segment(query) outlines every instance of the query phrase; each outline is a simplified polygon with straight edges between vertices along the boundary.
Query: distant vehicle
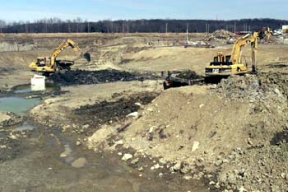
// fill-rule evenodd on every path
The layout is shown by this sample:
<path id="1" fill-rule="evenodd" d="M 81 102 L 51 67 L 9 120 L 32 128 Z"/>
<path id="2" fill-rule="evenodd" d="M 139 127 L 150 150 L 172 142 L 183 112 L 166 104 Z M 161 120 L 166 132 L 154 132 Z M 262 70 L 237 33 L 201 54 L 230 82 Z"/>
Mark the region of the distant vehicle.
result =
<path id="1" fill-rule="evenodd" d="M 173 87 L 177 87 L 191 85 L 200 84 L 204 82 L 204 77 L 197 74 L 195 71 L 187 70 L 183 69 L 185 70 L 174 70 L 168 71 L 166 72 L 162 71 L 162 76 L 166 78 L 165 79 L 163 83 L 163 88 L 166 89 Z"/>
<path id="2" fill-rule="evenodd" d="M 50 57 L 37 57 L 36 63 L 35 61 L 31 62 L 29 66 L 31 69 L 33 71 L 42 73 L 42 74 L 47 76 L 52 73 L 54 73 L 61 70 L 70 70 L 71 67 L 74 63 L 74 61 L 66 60 L 56 60 L 57 56 L 65 49 L 68 47 L 74 48 L 72 49 L 75 51 L 80 51 L 80 49 L 76 44 L 75 42 L 69 39 L 59 45 L 52 53 Z"/>
<path id="3" fill-rule="evenodd" d="M 252 34 L 252 31 L 238 31 L 234 32 L 235 34 L 239 35 Z"/>
<path id="4" fill-rule="evenodd" d="M 274 31 L 273 29 L 272 35 L 277 36 L 278 35 L 282 35 L 283 33 L 282 34 L 282 29 L 275 29 Z"/>

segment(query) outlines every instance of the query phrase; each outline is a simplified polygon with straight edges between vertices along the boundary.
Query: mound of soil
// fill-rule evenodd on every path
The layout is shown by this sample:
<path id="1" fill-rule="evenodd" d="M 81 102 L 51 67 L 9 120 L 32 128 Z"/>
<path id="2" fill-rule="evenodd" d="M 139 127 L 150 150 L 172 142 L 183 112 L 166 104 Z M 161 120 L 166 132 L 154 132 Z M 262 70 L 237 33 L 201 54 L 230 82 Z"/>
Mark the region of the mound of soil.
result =
<path id="1" fill-rule="evenodd" d="M 205 179 L 213 191 L 222 191 L 226 190 L 237 191 L 285 191 L 288 187 L 288 173 L 286 167 L 288 167 L 287 135 L 288 110 L 287 99 L 287 76 L 283 74 L 263 73 L 264 74 L 229 77 L 216 86 L 189 86 L 166 90 L 143 109 L 141 118 L 136 120 L 121 133 L 115 133 L 124 143 L 123 148 L 131 147 L 138 151 L 135 155 L 159 157 L 159 165 L 170 168 L 172 172 L 178 171 L 186 176 L 196 179 Z M 93 146 L 93 137 L 90 137 L 91 142 Z"/>
<path id="2" fill-rule="evenodd" d="M 140 74 L 132 73 L 124 71 L 120 71 L 112 69 L 112 70 L 89 71 L 82 70 L 68 71 L 64 72 L 66 73 L 56 73 L 49 76 L 49 80 L 50 80 L 57 84 L 69 86 L 67 85 L 75 85 L 92 84 L 105 83 L 109 82 L 122 81 L 129 81 L 138 80 L 142 81 L 148 79 L 156 79 L 157 77 L 151 74 Z"/>
<path id="3" fill-rule="evenodd" d="M 230 39 L 235 37 L 236 35 L 233 33 L 229 31 L 222 29 L 221 30 L 217 30 L 210 35 L 205 37 L 204 39 L 209 41 L 214 40 L 230 40 Z"/>

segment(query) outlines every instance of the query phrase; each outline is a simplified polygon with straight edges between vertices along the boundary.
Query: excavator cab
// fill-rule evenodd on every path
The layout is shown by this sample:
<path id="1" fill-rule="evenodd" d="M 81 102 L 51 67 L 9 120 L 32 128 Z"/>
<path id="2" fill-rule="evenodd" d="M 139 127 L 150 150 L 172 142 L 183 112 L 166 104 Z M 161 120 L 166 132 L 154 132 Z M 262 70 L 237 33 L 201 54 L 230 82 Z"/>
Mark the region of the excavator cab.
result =
<path id="1" fill-rule="evenodd" d="M 45 66 L 47 61 L 46 57 L 37 57 L 37 61 L 36 62 L 38 66 Z"/>
<path id="2" fill-rule="evenodd" d="M 218 51 L 217 56 L 214 57 L 213 62 L 210 63 L 210 67 L 212 65 L 230 65 L 233 63 L 231 62 L 230 61 L 231 55 L 225 55 L 221 52 L 219 52 Z"/>

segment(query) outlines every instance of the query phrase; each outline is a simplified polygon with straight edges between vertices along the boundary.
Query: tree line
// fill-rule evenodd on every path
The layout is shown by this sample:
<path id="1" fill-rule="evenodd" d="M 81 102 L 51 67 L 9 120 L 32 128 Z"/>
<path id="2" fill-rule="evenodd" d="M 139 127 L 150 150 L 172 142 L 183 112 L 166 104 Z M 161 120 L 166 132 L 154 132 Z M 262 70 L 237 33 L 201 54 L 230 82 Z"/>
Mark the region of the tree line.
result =
<path id="1" fill-rule="evenodd" d="M 267 26 L 273 29 L 279 29 L 283 25 L 288 24 L 288 20 L 269 19 L 271 18 L 253 19 L 227 20 L 192 20 L 164 19 L 153 19 L 145 20 L 147 19 L 135 20 L 116 20 L 114 21 L 110 20 L 92 21 L 82 20 L 80 17 L 72 20 L 62 20 L 58 18 L 50 18 L 48 19 L 43 19 L 32 22 L 25 22 L 21 21 L 8 23 L 3 20 L 0 20 L 0 33 L 90 33 L 94 32 L 107 33 L 171 33 L 200 32 L 212 32 L 219 29 L 224 29 L 232 32 L 239 31 L 252 31 L 261 29 L 262 27 Z"/>

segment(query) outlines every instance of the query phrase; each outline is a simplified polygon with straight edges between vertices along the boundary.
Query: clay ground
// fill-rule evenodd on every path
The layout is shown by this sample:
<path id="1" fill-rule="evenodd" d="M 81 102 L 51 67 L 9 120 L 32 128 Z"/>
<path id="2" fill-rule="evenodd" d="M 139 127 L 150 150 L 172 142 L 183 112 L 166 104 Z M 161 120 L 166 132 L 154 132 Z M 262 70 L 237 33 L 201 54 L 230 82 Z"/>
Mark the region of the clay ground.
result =
<path id="1" fill-rule="evenodd" d="M 126 161 L 141 171 L 141 166 L 137 164 L 138 159 L 154 158 L 152 170 L 166 170 L 165 174 L 179 174 L 188 180 L 203 180 L 212 191 L 285 191 L 288 187 L 287 159 L 288 155 L 287 136 L 288 123 L 287 88 L 288 46 L 273 36 L 271 42 L 260 43 L 257 54 L 258 75 L 237 76 L 222 81 L 217 85 L 197 85 L 163 90 L 161 78 L 157 79 L 156 75 L 166 70 L 191 69 L 202 75 L 205 67 L 211 62 L 215 54 L 220 51 L 229 54 L 233 44 L 226 44 L 226 38 L 207 40 L 213 34 L 190 34 L 191 41 L 204 41 L 212 46 L 189 47 L 184 48 L 183 43 L 186 38 L 185 34 L 92 34 L 18 35 L 2 35 L 0 58 L 0 86 L 2 91 L 7 91 L 15 85 L 28 84 L 33 74 L 27 65 L 38 56 L 49 54 L 61 41 L 70 38 L 77 42 L 83 52 L 88 52 L 91 58 L 90 62 L 68 49 L 61 54 L 60 58 L 76 59 L 72 71 L 79 69 L 92 71 L 106 69 L 115 69 L 119 71 L 126 71 L 136 76 L 141 74 L 142 78 L 111 82 L 95 81 L 90 85 L 86 80 L 82 85 L 78 83 L 67 86 L 61 85 L 61 94 L 53 96 L 44 97 L 43 102 L 30 111 L 30 115 L 35 121 L 50 126 L 56 125 L 66 132 L 76 134 L 79 140 L 90 149 L 97 151 L 110 150 L 119 154 L 119 158 L 130 156 Z M 249 47 L 245 47 L 244 54 L 247 61 L 251 60 Z M 153 73 L 153 78 L 145 73 Z"/>

